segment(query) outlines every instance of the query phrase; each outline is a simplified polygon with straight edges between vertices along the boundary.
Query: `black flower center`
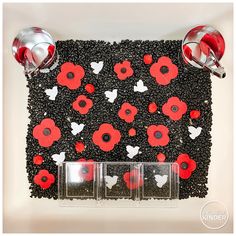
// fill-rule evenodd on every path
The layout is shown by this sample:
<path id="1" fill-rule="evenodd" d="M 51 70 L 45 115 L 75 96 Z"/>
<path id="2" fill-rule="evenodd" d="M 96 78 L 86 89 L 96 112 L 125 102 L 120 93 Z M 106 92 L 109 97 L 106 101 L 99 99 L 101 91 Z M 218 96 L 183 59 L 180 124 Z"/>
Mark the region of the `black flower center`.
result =
<path id="1" fill-rule="evenodd" d="M 102 138 L 104 142 L 109 142 L 111 138 L 110 134 L 106 133 L 102 135 Z"/>
<path id="2" fill-rule="evenodd" d="M 182 162 L 180 166 L 182 170 L 183 168 L 185 171 L 188 167 L 188 163 L 184 162 Z"/>
<path id="3" fill-rule="evenodd" d="M 86 105 L 86 101 L 82 100 L 80 101 L 79 102 L 79 106 L 81 107 L 85 107 Z"/>
<path id="4" fill-rule="evenodd" d="M 121 67 L 121 72 L 124 73 L 126 73 L 127 69 L 123 67 L 122 69 Z"/>
<path id="5" fill-rule="evenodd" d="M 74 77 L 74 73 L 72 72 L 68 72 L 67 75 L 68 80 L 69 79 L 73 79 Z"/>
<path id="6" fill-rule="evenodd" d="M 89 171 L 87 167 L 83 167 L 81 172 L 83 173 L 81 174 L 87 174 Z"/>
<path id="7" fill-rule="evenodd" d="M 166 66 L 162 66 L 160 69 L 161 73 L 164 74 L 168 73 L 169 72 L 169 68 Z"/>
<path id="8" fill-rule="evenodd" d="M 49 179 L 45 176 L 43 176 L 41 179 L 42 182 L 45 182 Z"/>
<path id="9" fill-rule="evenodd" d="M 45 128 L 43 131 L 43 133 L 45 136 L 49 136 L 51 134 L 51 130 L 49 128 Z"/>
<path id="10" fill-rule="evenodd" d="M 125 112 L 126 116 L 127 115 L 131 114 L 131 110 L 130 109 L 126 109 Z"/>
<path id="11" fill-rule="evenodd" d="M 179 107 L 175 105 L 171 106 L 171 111 L 173 112 L 177 112 L 179 109 Z"/>
<path id="12" fill-rule="evenodd" d="M 156 131 L 154 134 L 155 138 L 159 139 L 162 138 L 162 133 L 160 131 Z"/>

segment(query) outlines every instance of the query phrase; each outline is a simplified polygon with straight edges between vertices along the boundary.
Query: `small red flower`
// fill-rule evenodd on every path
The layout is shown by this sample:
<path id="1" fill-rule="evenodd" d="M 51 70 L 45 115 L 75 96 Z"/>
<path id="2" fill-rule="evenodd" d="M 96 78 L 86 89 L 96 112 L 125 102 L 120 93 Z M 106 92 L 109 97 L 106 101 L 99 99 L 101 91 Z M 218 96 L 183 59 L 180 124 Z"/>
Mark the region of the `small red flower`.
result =
<path id="1" fill-rule="evenodd" d="M 178 73 L 178 67 L 174 64 L 172 62 L 170 58 L 165 56 L 163 56 L 159 58 L 157 62 L 153 64 L 150 68 L 150 72 L 151 76 L 155 78 L 157 83 L 161 85 L 168 85 L 171 81 L 173 79 L 177 77 Z"/>
<path id="2" fill-rule="evenodd" d="M 131 170 L 130 172 L 126 172 L 123 176 L 123 180 L 125 181 L 127 188 L 132 189 L 130 190 L 136 189 L 143 185 L 143 179 L 142 175 L 141 175 L 139 170 L 135 169 Z"/>
<path id="3" fill-rule="evenodd" d="M 42 120 L 40 124 L 34 127 L 33 132 L 33 137 L 38 140 L 39 145 L 43 147 L 50 147 L 54 142 L 59 140 L 61 136 L 61 132 L 59 128 L 55 125 L 55 123 L 52 119 L 48 118 L 46 118 Z"/>
<path id="4" fill-rule="evenodd" d="M 187 109 L 187 104 L 179 99 L 178 97 L 170 97 L 167 102 L 163 105 L 162 110 L 165 115 L 171 117 L 169 118 L 175 121 L 180 120 L 185 113 L 186 113 Z"/>
<path id="5" fill-rule="evenodd" d="M 93 101 L 85 96 L 86 95 L 79 95 L 75 101 L 74 101 L 72 105 L 73 109 L 77 111 L 81 114 L 83 115 L 88 113 L 90 109 L 91 109 L 93 105 Z"/>
<path id="6" fill-rule="evenodd" d="M 35 174 L 33 181 L 34 179 L 34 183 L 38 185 L 43 189 L 47 189 L 55 182 L 55 178 L 54 175 L 49 173 L 48 170 L 40 170 L 36 176 Z"/>
<path id="7" fill-rule="evenodd" d="M 81 81 L 85 74 L 85 72 L 82 66 L 78 65 L 74 65 L 74 64 L 70 62 L 65 62 L 61 67 L 61 71 L 57 76 L 57 81 L 59 85 L 65 86 L 72 90 L 79 88 L 81 85 Z"/>
<path id="8" fill-rule="evenodd" d="M 156 157 L 159 162 L 164 162 L 166 158 L 165 154 L 161 153 L 159 153 L 159 155 L 158 153 Z"/>
<path id="9" fill-rule="evenodd" d="M 118 112 L 118 116 L 122 119 L 124 120 L 128 123 L 130 123 L 134 121 L 135 115 L 136 115 L 138 111 L 136 107 L 131 105 L 132 104 L 127 103 L 123 103 L 119 111 Z"/>
<path id="10" fill-rule="evenodd" d="M 33 157 L 33 163 L 36 165 L 41 165 L 42 164 L 44 160 L 42 156 L 41 155 L 37 155 Z"/>
<path id="11" fill-rule="evenodd" d="M 117 143 L 118 144 L 121 138 L 121 136 L 120 131 L 115 129 L 111 124 L 105 123 L 101 125 L 100 125 L 99 129 L 93 133 L 92 139 L 94 144 L 100 147 L 100 149 L 106 152 L 111 151 L 114 147 Z"/>
<path id="12" fill-rule="evenodd" d="M 94 161 L 91 159 L 87 160 L 83 158 L 82 158 L 77 161 L 79 162 L 84 162 L 81 167 L 78 174 L 79 174 L 79 177 L 86 181 L 92 181 L 94 178 Z"/>
<path id="13" fill-rule="evenodd" d="M 177 163 L 179 166 L 179 171 L 177 171 L 177 169 L 175 165 L 172 166 L 172 169 L 175 173 L 178 172 L 180 177 L 183 179 L 187 179 L 191 176 L 192 172 L 196 169 L 196 162 L 190 158 L 188 154 L 180 154 L 177 159 L 178 160 L 173 163 Z"/>
<path id="14" fill-rule="evenodd" d="M 95 88 L 93 84 L 88 84 L 85 86 L 85 90 L 89 93 L 94 93 L 95 92 Z"/>
<path id="15" fill-rule="evenodd" d="M 201 114 L 199 110 L 192 110 L 190 113 L 190 118 L 193 119 L 198 119 L 199 118 Z"/>
<path id="16" fill-rule="evenodd" d="M 147 64 L 151 64 L 153 60 L 152 55 L 150 54 L 145 54 L 143 58 L 144 63 L 147 65 Z"/>
<path id="17" fill-rule="evenodd" d="M 132 76 L 133 74 L 133 69 L 132 69 L 130 61 L 124 60 L 126 61 L 124 61 L 120 63 L 115 64 L 114 69 L 114 71 L 117 75 L 118 79 L 122 80 L 126 80 L 127 78 Z"/>
<path id="18" fill-rule="evenodd" d="M 152 125 L 147 128 L 148 141 L 149 143 L 152 147 L 159 146 L 166 146 L 169 142 L 169 135 L 168 137 L 169 130 L 166 126 L 162 125 Z"/>
<path id="19" fill-rule="evenodd" d="M 136 135 L 136 129 L 132 128 L 130 129 L 129 129 L 128 133 L 130 134 L 128 135 L 132 137 Z"/>
<path id="20" fill-rule="evenodd" d="M 157 110 L 157 106 L 155 102 L 151 102 L 148 106 L 148 109 L 149 113 L 155 113 Z"/>
<path id="21" fill-rule="evenodd" d="M 77 153 L 80 153 L 84 151 L 85 150 L 85 146 L 83 142 L 81 141 L 77 141 L 75 145 L 75 150 L 76 148 Z"/>

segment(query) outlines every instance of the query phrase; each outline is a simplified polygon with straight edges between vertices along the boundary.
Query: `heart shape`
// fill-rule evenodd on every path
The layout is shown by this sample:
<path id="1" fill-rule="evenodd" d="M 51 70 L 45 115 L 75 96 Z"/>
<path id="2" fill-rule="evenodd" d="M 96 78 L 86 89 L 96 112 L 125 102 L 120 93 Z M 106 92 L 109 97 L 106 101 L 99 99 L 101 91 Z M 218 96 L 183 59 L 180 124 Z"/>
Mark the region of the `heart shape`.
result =
<path id="1" fill-rule="evenodd" d="M 105 176 L 104 179 L 105 177 L 106 187 L 109 187 L 107 188 L 112 189 L 113 186 L 117 183 L 118 177 L 119 176 Z"/>
<path id="2" fill-rule="evenodd" d="M 77 124 L 76 122 L 72 122 L 71 125 L 71 129 L 73 130 L 70 132 L 74 135 L 76 135 L 80 133 L 83 129 L 85 125 L 83 124 Z"/>
<path id="3" fill-rule="evenodd" d="M 99 73 L 102 69 L 104 64 L 103 61 L 99 61 L 98 63 L 96 62 L 91 62 L 90 64 L 93 70 L 94 75 L 95 74 L 99 74 Z"/>
<path id="4" fill-rule="evenodd" d="M 136 86 L 134 86 L 134 92 L 141 92 L 142 93 L 148 90 L 149 89 L 145 86 L 144 85 L 143 81 L 141 80 L 138 81 Z"/>
<path id="5" fill-rule="evenodd" d="M 55 100 L 56 96 L 57 96 L 58 92 L 57 86 L 55 86 L 51 89 L 46 89 L 45 92 L 48 97 L 49 95 L 49 100 Z"/>
<path id="6" fill-rule="evenodd" d="M 116 89 L 111 90 L 113 91 L 106 91 L 105 94 L 106 98 L 108 98 L 108 102 L 113 103 L 114 101 L 117 97 L 117 91 L 119 90 Z"/>
<path id="7" fill-rule="evenodd" d="M 65 159 L 65 152 L 61 152 L 60 154 L 54 154 L 53 153 L 52 158 L 56 163 L 54 164 L 58 165 L 62 163 Z"/>
<path id="8" fill-rule="evenodd" d="M 188 130 L 190 133 L 190 135 L 189 135 L 191 139 L 195 139 L 197 137 L 201 134 L 202 128 L 200 127 L 195 128 L 194 126 L 190 126 L 189 125 Z"/>
<path id="9" fill-rule="evenodd" d="M 155 175 L 155 181 L 157 182 L 157 186 L 160 188 L 162 188 L 165 183 L 166 183 L 168 179 L 168 175 L 162 175 L 164 176 L 159 175 Z"/>
<path id="10" fill-rule="evenodd" d="M 139 151 L 140 147 L 136 146 L 135 147 L 128 145 L 127 144 L 126 149 L 128 153 L 127 156 L 131 159 L 136 155 L 142 153 L 140 152 Z"/>

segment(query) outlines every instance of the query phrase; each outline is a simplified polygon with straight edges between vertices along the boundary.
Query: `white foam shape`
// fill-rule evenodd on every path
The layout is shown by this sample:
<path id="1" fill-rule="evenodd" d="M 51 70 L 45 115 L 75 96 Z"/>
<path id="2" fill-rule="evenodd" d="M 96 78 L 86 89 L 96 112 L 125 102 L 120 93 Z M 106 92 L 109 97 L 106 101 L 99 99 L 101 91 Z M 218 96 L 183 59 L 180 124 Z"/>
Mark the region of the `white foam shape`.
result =
<path id="1" fill-rule="evenodd" d="M 159 175 L 155 175 L 155 181 L 157 182 L 157 186 L 160 188 L 162 188 L 165 183 L 166 183 L 168 179 L 168 175 L 162 175 L 164 176 Z"/>
<path id="2" fill-rule="evenodd" d="M 55 100 L 56 96 L 57 96 L 58 92 L 57 86 L 55 86 L 51 89 L 46 89 L 45 92 L 48 97 L 49 95 L 49 100 Z"/>
<path id="3" fill-rule="evenodd" d="M 119 176 L 105 176 L 104 179 L 105 177 L 106 187 L 109 187 L 107 188 L 112 189 L 113 186 L 117 183 L 118 177 Z"/>
<path id="4" fill-rule="evenodd" d="M 85 125 L 83 124 L 77 124 L 76 122 L 72 122 L 71 125 L 71 130 L 72 128 L 71 133 L 74 135 L 76 135 L 80 133 L 83 129 Z"/>
<path id="5" fill-rule="evenodd" d="M 127 144 L 126 149 L 128 153 L 127 156 L 131 159 L 136 155 L 140 153 L 139 151 L 140 147 L 136 146 L 134 147 L 130 145 L 128 145 Z"/>
<path id="6" fill-rule="evenodd" d="M 202 128 L 200 127 L 195 128 L 194 126 L 188 126 L 188 130 L 190 133 L 190 135 L 189 135 L 191 139 L 195 139 L 197 137 L 201 134 Z"/>
<path id="7" fill-rule="evenodd" d="M 54 154 L 53 153 L 52 158 L 56 163 L 54 164 L 58 165 L 62 163 L 65 159 L 65 152 L 61 152 L 60 154 Z"/>
<path id="8" fill-rule="evenodd" d="M 149 89 L 145 86 L 144 85 L 143 81 L 141 80 L 140 80 L 136 83 L 138 84 L 134 86 L 134 92 L 141 92 L 142 93 L 148 90 Z"/>
<path id="9" fill-rule="evenodd" d="M 117 97 L 117 91 L 119 90 L 115 89 L 111 90 L 113 91 L 105 91 L 105 95 L 107 99 L 108 97 L 108 102 L 113 103 Z"/>
<path id="10" fill-rule="evenodd" d="M 93 73 L 95 74 L 99 74 L 99 73 L 102 69 L 104 64 L 103 61 L 99 61 L 98 63 L 96 62 L 92 62 L 90 63 L 92 70 L 93 68 Z"/>

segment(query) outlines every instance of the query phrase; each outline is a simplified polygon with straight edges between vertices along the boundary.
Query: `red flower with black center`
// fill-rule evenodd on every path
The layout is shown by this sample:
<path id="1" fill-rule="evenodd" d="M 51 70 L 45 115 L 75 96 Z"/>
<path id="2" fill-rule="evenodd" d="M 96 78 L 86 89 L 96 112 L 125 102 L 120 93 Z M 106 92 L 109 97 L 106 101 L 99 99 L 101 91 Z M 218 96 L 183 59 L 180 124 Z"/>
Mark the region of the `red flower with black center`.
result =
<path id="1" fill-rule="evenodd" d="M 77 111 L 81 114 L 83 115 L 88 113 L 90 109 L 91 109 L 93 105 L 93 101 L 85 96 L 86 95 L 79 95 L 73 103 L 72 105 L 73 109 Z"/>
<path id="2" fill-rule="evenodd" d="M 52 119 L 48 118 L 46 118 L 42 120 L 40 124 L 34 127 L 33 132 L 33 137 L 38 140 L 39 145 L 43 147 L 50 147 L 54 142 L 59 140 L 61 136 L 61 132 L 59 128 L 55 125 L 55 123 Z"/>
<path id="3" fill-rule="evenodd" d="M 128 123 L 130 123 L 134 121 L 135 116 L 138 112 L 137 108 L 134 106 L 133 106 L 129 103 L 123 103 L 119 111 L 118 112 L 118 116 L 122 119 L 126 121 Z"/>
<path id="4" fill-rule="evenodd" d="M 114 147 L 117 143 L 118 144 L 121 138 L 121 136 L 120 131 L 114 128 L 111 124 L 105 123 L 101 125 L 100 125 L 99 129 L 93 133 L 92 139 L 94 144 L 100 147 L 100 149 L 106 152 L 111 151 Z"/>
<path id="5" fill-rule="evenodd" d="M 33 163 L 36 165 L 41 165 L 42 164 L 44 160 L 42 156 L 41 155 L 37 155 L 33 157 Z"/>
<path id="6" fill-rule="evenodd" d="M 59 85 L 65 86 L 72 90 L 77 89 L 81 86 L 81 81 L 85 74 L 85 72 L 82 66 L 78 65 L 74 65 L 74 64 L 70 62 L 65 62 L 61 67 L 61 71 L 57 76 L 57 81 Z"/>
<path id="7" fill-rule="evenodd" d="M 172 167 L 172 169 L 174 172 L 179 174 L 180 178 L 184 179 L 188 179 L 192 174 L 192 173 L 196 168 L 196 162 L 192 159 L 190 158 L 188 154 L 180 154 L 177 159 L 174 163 L 177 163 L 179 167 L 179 171 L 174 164 Z"/>
<path id="8" fill-rule="evenodd" d="M 132 69 L 130 61 L 126 60 L 120 63 L 115 64 L 114 69 L 114 71 L 117 75 L 118 79 L 122 80 L 126 80 L 127 78 L 132 76 L 133 74 L 133 69 Z"/>
<path id="9" fill-rule="evenodd" d="M 142 175 L 141 175 L 139 170 L 135 169 L 131 170 L 130 172 L 126 172 L 123 176 L 123 180 L 125 181 L 127 188 L 129 188 L 131 190 L 136 189 L 143 185 L 143 179 Z"/>
<path id="10" fill-rule="evenodd" d="M 161 56 L 156 63 L 152 64 L 152 65 L 150 68 L 150 72 L 151 76 L 155 78 L 157 83 L 161 85 L 168 85 L 171 81 L 173 79 L 177 77 L 178 73 L 178 67 L 174 64 L 172 62 L 170 58 L 165 56 Z"/>
<path id="11" fill-rule="evenodd" d="M 162 125 L 152 125 L 147 128 L 148 141 L 149 143 L 152 147 L 159 146 L 166 146 L 169 142 L 169 135 L 168 137 L 169 130 L 166 126 Z"/>
<path id="12" fill-rule="evenodd" d="M 39 185 L 42 189 L 47 189 L 55 182 L 55 178 L 54 175 L 49 173 L 48 170 L 40 170 L 37 175 L 35 175 L 33 180 L 35 184 Z"/>
<path id="13" fill-rule="evenodd" d="M 178 97 L 170 97 L 167 102 L 163 105 L 162 110 L 165 115 L 171 117 L 169 118 L 175 121 L 180 120 L 185 113 L 186 113 L 187 109 L 187 104 L 179 99 Z"/>
<path id="14" fill-rule="evenodd" d="M 79 177 L 86 181 L 92 181 L 94 178 L 94 161 L 91 159 L 87 160 L 83 158 L 82 158 L 77 161 L 79 162 L 84 162 L 82 163 L 81 164 L 81 168 L 79 170 Z"/>

